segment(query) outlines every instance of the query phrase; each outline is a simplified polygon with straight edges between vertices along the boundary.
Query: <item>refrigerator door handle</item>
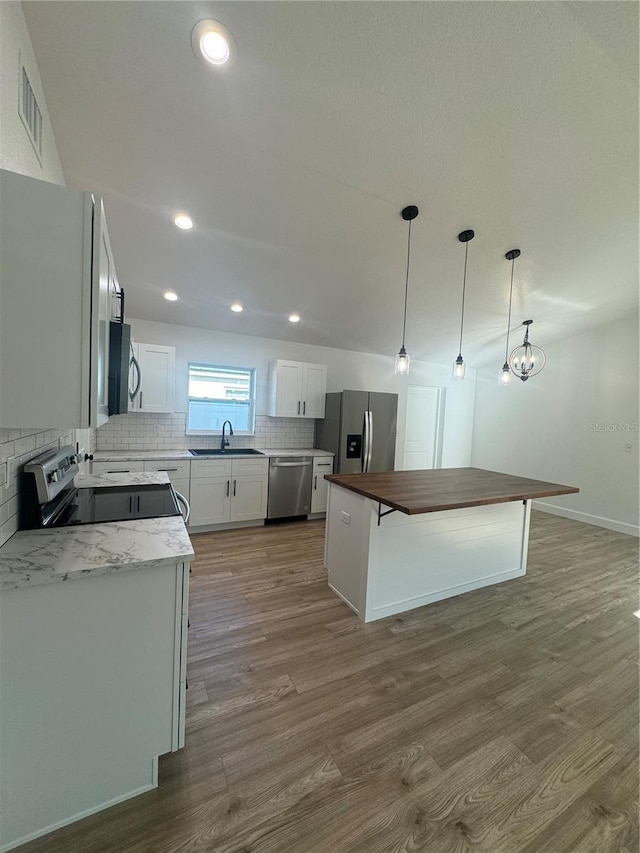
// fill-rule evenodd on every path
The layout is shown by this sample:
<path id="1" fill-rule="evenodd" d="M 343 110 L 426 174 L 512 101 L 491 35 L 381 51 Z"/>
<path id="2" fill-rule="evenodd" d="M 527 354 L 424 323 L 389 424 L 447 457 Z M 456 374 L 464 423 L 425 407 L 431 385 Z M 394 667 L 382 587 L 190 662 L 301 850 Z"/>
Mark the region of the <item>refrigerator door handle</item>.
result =
<path id="1" fill-rule="evenodd" d="M 367 443 L 368 447 L 367 472 L 370 472 L 371 465 L 372 461 L 373 445 L 373 411 L 368 411 L 369 421 L 369 426 L 368 430 Z"/>
<path id="2" fill-rule="evenodd" d="M 365 409 L 364 416 L 363 434 L 362 451 L 361 472 L 366 473 L 367 454 L 368 444 L 368 416 L 369 412 Z"/>

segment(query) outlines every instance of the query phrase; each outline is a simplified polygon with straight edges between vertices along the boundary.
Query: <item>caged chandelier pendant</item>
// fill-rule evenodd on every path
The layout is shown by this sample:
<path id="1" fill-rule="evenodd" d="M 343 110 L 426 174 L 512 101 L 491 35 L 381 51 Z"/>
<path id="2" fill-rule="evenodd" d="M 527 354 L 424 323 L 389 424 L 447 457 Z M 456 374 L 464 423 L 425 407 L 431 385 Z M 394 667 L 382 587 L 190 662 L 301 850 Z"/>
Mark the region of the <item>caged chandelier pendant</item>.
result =
<path id="1" fill-rule="evenodd" d="M 409 373 L 410 357 L 406 350 L 405 345 L 408 288 L 410 259 L 411 229 L 411 223 L 418 216 L 419 211 L 417 206 L 412 205 L 406 207 L 401 211 L 401 215 L 404 220 L 409 222 L 405 287 L 403 324 L 402 343 L 400 350 L 395 358 L 395 375 L 406 375 Z"/>
<path id="2" fill-rule="evenodd" d="M 509 360 L 509 365 L 512 372 L 523 381 L 541 372 L 545 365 L 546 361 L 546 357 L 544 351 L 539 347 L 534 345 L 529 342 L 529 328 L 533 322 L 532 320 L 525 320 L 522 325 L 526 328 L 523 344 L 515 348 L 510 355 Z"/>

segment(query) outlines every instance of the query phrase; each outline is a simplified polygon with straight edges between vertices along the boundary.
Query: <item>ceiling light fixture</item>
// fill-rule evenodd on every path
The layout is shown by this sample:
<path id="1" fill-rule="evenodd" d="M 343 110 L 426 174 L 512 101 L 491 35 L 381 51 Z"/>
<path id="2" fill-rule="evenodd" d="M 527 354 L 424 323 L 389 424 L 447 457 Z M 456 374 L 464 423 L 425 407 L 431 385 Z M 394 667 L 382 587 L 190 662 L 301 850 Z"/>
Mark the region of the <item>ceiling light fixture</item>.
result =
<path id="1" fill-rule="evenodd" d="M 199 22 L 194 26 L 191 36 L 192 47 L 197 57 L 202 59 L 211 65 L 220 67 L 224 65 L 231 59 L 234 46 L 234 40 L 228 29 L 215 20 L 207 19 Z"/>
<path id="2" fill-rule="evenodd" d="M 514 349 L 509 358 L 509 363 L 511 371 L 523 381 L 541 372 L 545 365 L 546 361 L 546 357 L 544 352 L 540 347 L 533 345 L 529 342 L 529 328 L 533 321 L 527 320 L 522 323 L 526 329 L 523 344 Z"/>
<path id="3" fill-rule="evenodd" d="M 402 219 L 409 222 L 406 271 L 403 324 L 402 343 L 401 347 L 395 358 L 395 375 L 406 375 L 409 373 L 410 357 L 406 350 L 405 345 L 406 322 L 410 257 L 411 223 L 420 214 L 417 206 L 406 206 L 401 212 Z"/>
<path id="4" fill-rule="evenodd" d="M 167 301 L 174 302 L 178 301 L 178 296 L 175 292 L 171 291 L 166 291 L 163 295 L 164 295 L 164 297 Z"/>
<path id="5" fill-rule="evenodd" d="M 499 381 L 502 386 L 510 385 L 512 373 L 509 364 L 508 355 L 509 337 L 511 316 L 514 270 L 514 265 L 515 259 L 519 257 L 521 253 L 519 249 L 514 249 L 509 251 L 505 254 L 505 258 L 510 261 L 512 265 L 511 270 L 511 276 L 508 319 L 505 353 L 505 361 L 499 373 Z"/>
<path id="6" fill-rule="evenodd" d="M 238 303 L 234 303 L 230 306 L 230 310 L 235 313 L 241 313 L 243 310 L 243 306 Z"/>
<path id="7" fill-rule="evenodd" d="M 297 323 L 300 321 L 300 317 L 298 314 L 294 313 L 289 316 L 289 322 L 293 323 Z"/>
<path id="8" fill-rule="evenodd" d="M 461 353 L 462 347 L 464 312 L 466 284 L 467 264 L 469 242 L 473 239 L 475 235 L 474 231 L 469 229 L 462 232 L 458 235 L 458 240 L 465 244 L 465 255 L 463 281 L 461 315 L 460 333 L 459 350 L 459 354 L 453 365 L 453 378 L 460 380 L 464 379 L 465 373 L 465 364 Z"/>
<path id="9" fill-rule="evenodd" d="M 191 216 L 185 213 L 178 213 L 173 215 L 173 222 L 178 229 L 186 231 L 193 229 L 195 223 Z"/>

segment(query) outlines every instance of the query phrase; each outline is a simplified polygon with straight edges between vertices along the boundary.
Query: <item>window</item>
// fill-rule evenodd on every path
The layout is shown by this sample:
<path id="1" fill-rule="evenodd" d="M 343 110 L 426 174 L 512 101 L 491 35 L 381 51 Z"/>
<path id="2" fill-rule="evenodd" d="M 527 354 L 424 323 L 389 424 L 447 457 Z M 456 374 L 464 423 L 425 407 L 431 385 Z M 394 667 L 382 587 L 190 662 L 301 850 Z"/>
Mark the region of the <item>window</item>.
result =
<path id="1" fill-rule="evenodd" d="M 230 420 L 235 434 L 254 434 L 255 384 L 255 369 L 212 364 L 188 363 L 188 397 L 187 434 L 213 434 L 220 433 L 225 420 Z"/>

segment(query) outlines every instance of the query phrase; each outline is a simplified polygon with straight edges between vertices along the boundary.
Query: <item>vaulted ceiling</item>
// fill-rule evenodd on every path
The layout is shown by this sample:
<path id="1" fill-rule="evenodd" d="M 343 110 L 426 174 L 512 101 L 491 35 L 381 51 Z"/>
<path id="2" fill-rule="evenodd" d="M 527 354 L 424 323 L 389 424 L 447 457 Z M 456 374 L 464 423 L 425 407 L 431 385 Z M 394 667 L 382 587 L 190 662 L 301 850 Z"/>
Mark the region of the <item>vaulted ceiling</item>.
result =
<path id="1" fill-rule="evenodd" d="M 399 211 L 407 204 L 419 205 L 420 215 L 413 225 L 406 346 L 414 358 L 449 362 L 457 355 L 464 250 L 456 235 L 468 227 L 477 232 L 470 246 L 464 352 L 469 365 L 501 359 L 508 305 L 509 267 L 503 253 L 514 246 L 522 250 L 515 277 L 513 326 L 533 318 L 532 340 L 540 344 L 600 324 L 638 307 L 638 5 L 630 2 L 76 2 L 27 2 L 23 3 L 68 184 L 103 193 L 119 276 L 133 317 L 393 355 L 400 345 L 407 231 Z M 238 45 L 234 63 L 223 69 L 208 68 L 192 52 L 189 35 L 196 21 L 210 17 L 229 27 Z M 191 233 L 178 232 L 169 219 L 175 210 L 188 210 L 198 224 Z M 161 296 L 166 289 L 176 290 L 181 300 L 170 305 Z M 303 318 L 295 327 L 286 318 L 295 309 Z M 228 310 L 236 299 L 246 307 L 241 315 Z"/>

